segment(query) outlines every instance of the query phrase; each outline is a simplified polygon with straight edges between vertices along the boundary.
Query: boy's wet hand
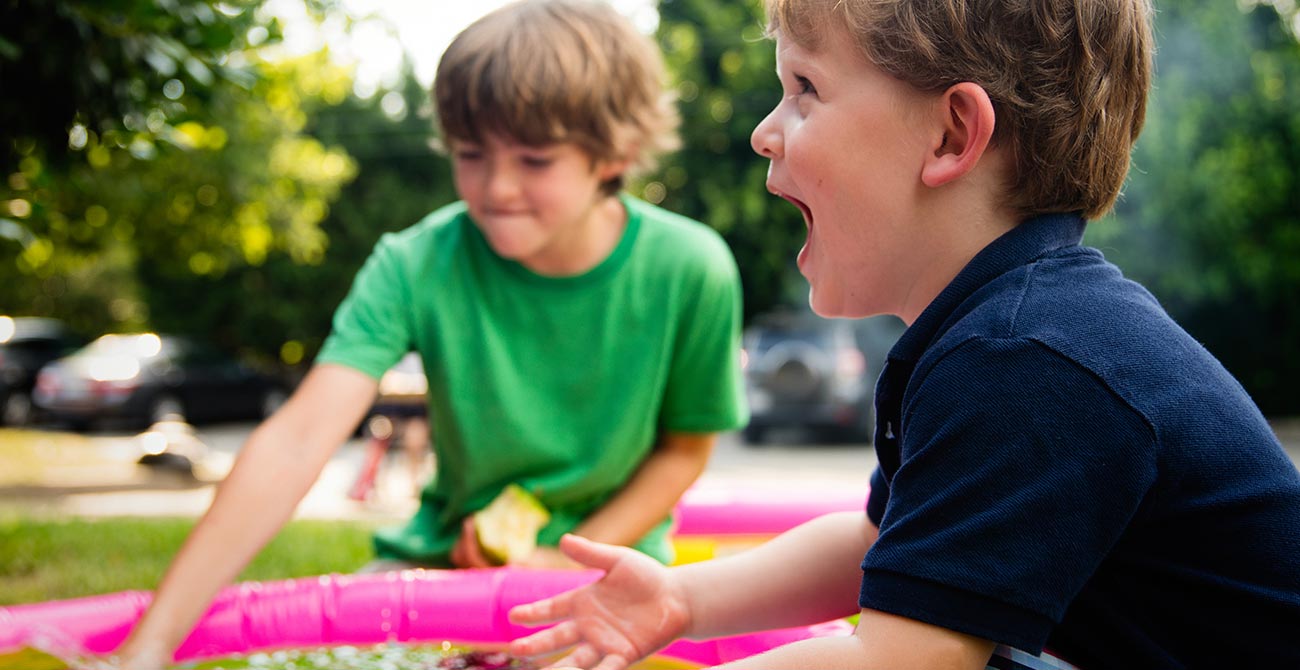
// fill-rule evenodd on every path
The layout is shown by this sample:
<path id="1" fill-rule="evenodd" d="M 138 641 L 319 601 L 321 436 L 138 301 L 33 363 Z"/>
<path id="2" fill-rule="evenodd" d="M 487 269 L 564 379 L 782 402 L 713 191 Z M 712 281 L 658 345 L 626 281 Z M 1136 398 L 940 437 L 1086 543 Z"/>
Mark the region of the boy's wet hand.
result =
<path id="1" fill-rule="evenodd" d="M 516 607 L 510 611 L 510 620 L 530 626 L 558 621 L 554 627 L 517 640 L 510 645 L 511 652 L 522 655 L 547 654 L 569 649 L 554 665 L 605 670 L 620 670 L 663 647 L 686 631 L 690 618 L 686 603 L 666 568 L 646 555 L 628 548 L 596 543 L 577 536 L 567 535 L 561 540 L 560 549 L 570 558 L 587 567 L 605 570 L 605 576 L 595 583 L 537 602 Z"/>
<path id="2" fill-rule="evenodd" d="M 497 567 L 484 554 L 480 546 L 474 523 L 474 518 L 472 514 L 462 521 L 462 531 L 448 558 L 455 567 L 464 569 L 471 568 L 482 568 Z"/>

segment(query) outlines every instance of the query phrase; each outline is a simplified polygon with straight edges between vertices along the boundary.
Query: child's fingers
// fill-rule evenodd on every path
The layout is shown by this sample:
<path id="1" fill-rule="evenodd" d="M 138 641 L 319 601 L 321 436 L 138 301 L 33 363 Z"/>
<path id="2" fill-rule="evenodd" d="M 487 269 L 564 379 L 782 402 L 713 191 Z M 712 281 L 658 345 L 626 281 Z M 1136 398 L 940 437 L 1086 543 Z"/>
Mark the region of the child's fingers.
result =
<path id="1" fill-rule="evenodd" d="M 594 542 L 583 537 L 571 534 L 566 534 L 561 539 L 559 545 L 562 552 L 570 558 L 585 566 L 606 571 L 611 569 L 621 556 L 623 548 Z"/>
<path id="2" fill-rule="evenodd" d="M 601 658 L 601 654 L 594 648 L 587 644 L 582 644 L 575 648 L 568 654 L 551 666 L 552 668 L 570 666 L 581 668 L 590 668 Z"/>
<path id="3" fill-rule="evenodd" d="M 512 653 L 525 656 L 536 656 L 550 653 L 573 646 L 581 639 L 581 635 L 576 625 L 572 622 L 566 622 L 547 629 L 513 641 L 509 645 Z"/>
<path id="4" fill-rule="evenodd" d="M 468 567 L 467 563 L 467 559 L 464 554 L 463 544 L 463 540 L 458 540 L 453 546 L 448 557 L 453 567 L 464 568 Z"/>
<path id="5" fill-rule="evenodd" d="M 550 598 L 530 603 L 518 605 L 509 610 L 508 617 L 511 622 L 526 625 L 538 625 L 555 621 L 570 616 L 574 591 L 569 591 Z"/>
<path id="6" fill-rule="evenodd" d="M 475 568 L 481 568 L 494 567 L 494 563 L 487 558 L 482 551 L 479 543 L 473 515 L 469 515 L 463 522 L 461 539 L 459 543 L 462 550 L 462 558 L 466 563 L 460 567 Z"/>
<path id="7" fill-rule="evenodd" d="M 590 670 L 623 670 L 630 665 L 629 661 L 622 656 L 617 654 L 612 654 L 605 656 L 600 663 Z"/>

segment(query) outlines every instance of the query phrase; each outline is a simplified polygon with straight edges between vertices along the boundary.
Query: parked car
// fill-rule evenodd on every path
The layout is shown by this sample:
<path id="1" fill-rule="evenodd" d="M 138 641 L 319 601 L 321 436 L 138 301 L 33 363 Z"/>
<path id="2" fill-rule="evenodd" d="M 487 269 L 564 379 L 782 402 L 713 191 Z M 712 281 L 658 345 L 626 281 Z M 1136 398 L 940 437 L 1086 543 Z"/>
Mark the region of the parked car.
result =
<path id="1" fill-rule="evenodd" d="M 874 426 L 874 387 L 889 350 L 905 328 L 894 316 L 855 320 L 822 318 L 808 311 L 781 311 L 757 317 L 746 330 L 743 339 L 744 372 L 752 420 L 742 432 L 745 443 L 761 443 L 772 428 L 802 428 L 818 438 L 838 442 L 872 442 Z"/>
<path id="2" fill-rule="evenodd" d="M 84 339 L 77 337 L 61 321 L 49 318 L 0 316 L 0 425 L 19 426 L 29 424 L 36 418 L 31 397 L 37 374 L 44 365 L 73 351 L 85 343 Z"/>
<path id="3" fill-rule="evenodd" d="M 286 400 L 289 390 L 287 382 L 259 371 L 210 346 L 187 338 L 151 333 L 104 335 L 72 354 L 46 365 L 38 375 L 33 398 L 35 404 L 52 418 L 82 428 L 102 420 L 123 420 L 145 425 L 179 417 L 191 422 L 250 419 L 259 419 L 269 415 Z"/>

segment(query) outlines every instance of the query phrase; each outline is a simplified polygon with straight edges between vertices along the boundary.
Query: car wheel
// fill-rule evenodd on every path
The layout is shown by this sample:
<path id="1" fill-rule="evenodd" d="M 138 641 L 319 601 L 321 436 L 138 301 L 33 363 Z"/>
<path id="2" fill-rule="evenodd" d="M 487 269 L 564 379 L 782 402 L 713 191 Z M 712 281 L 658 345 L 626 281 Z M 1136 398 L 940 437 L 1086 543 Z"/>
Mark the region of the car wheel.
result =
<path id="1" fill-rule="evenodd" d="M 260 409 L 262 419 L 269 417 L 277 411 L 287 401 L 288 395 L 283 389 L 274 388 L 267 391 L 263 396 Z"/>
<path id="2" fill-rule="evenodd" d="M 168 420 L 185 420 L 186 415 L 184 407 L 180 399 L 175 395 L 168 393 L 161 393 L 153 398 L 149 406 L 147 417 L 151 424 Z"/>
<path id="3" fill-rule="evenodd" d="M 9 393 L 4 402 L 2 413 L 0 417 L 0 425 L 17 426 L 27 425 L 32 419 L 33 408 L 30 395 L 22 391 L 14 391 Z"/>

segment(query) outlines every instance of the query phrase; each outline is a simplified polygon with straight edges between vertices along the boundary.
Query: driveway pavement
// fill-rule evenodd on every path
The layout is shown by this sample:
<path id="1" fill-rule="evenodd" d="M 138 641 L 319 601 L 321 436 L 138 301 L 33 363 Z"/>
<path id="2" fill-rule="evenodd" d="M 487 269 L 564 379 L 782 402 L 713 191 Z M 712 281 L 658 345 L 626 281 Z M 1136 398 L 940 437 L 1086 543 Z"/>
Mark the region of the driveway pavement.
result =
<path id="1" fill-rule="evenodd" d="M 83 435 L 43 430 L 0 430 L 0 504 L 53 515 L 199 516 L 211 502 L 216 484 L 226 475 L 252 426 L 243 424 L 198 427 L 196 437 L 204 446 L 192 474 L 171 468 L 137 465 L 146 444 L 138 433 L 107 433 Z M 735 432 L 723 435 L 701 484 L 761 490 L 865 489 L 875 455 L 867 445 L 844 446 L 768 444 L 758 447 L 743 446 Z M 417 501 L 400 453 L 391 453 L 382 463 L 371 498 L 362 502 L 347 496 L 362 467 L 366 452 L 365 440 L 356 439 L 343 444 L 296 511 L 296 518 L 365 519 L 404 519 L 414 511 Z"/>
<path id="2" fill-rule="evenodd" d="M 6 506 L 55 515 L 199 516 L 210 503 L 217 483 L 227 472 L 252 427 L 244 423 L 199 427 L 195 436 L 203 446 L 192 473 L 136 464 L 145 447 L 138 433 L 115 433 L 84 435 L 52 431 L 0 429 L 0 509 Z M 868 445 L 825 445 L 797 444 L 798 435 L 773 435 L 773 444 L 745 446 L 734 432 L 722 435 L 701 485 L 775 491 L 843 491 L 865 486 L 876 457 Z M 297 510 L 297 518 L 400 520 L 410 515 L 417 502 L 399 454 L 390 454 L 378 472 L 374 494 L 366 501 L 354 501 L 347 495 L 361 468 L 367 447 L 360 439 L 344 443 Z M 1274 428 L 1295 463 L 1300 464 L 1300 417 L 1274 422 Z"/>

